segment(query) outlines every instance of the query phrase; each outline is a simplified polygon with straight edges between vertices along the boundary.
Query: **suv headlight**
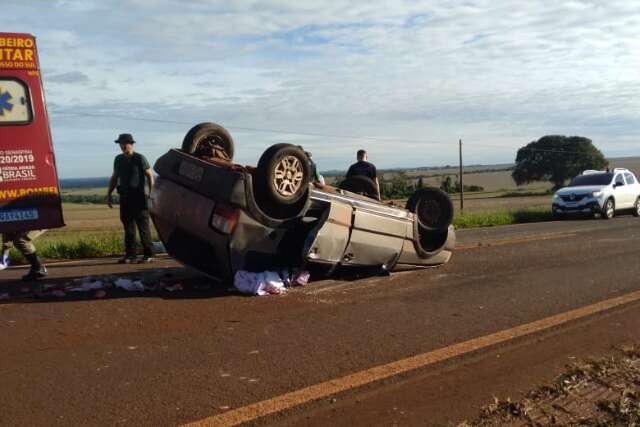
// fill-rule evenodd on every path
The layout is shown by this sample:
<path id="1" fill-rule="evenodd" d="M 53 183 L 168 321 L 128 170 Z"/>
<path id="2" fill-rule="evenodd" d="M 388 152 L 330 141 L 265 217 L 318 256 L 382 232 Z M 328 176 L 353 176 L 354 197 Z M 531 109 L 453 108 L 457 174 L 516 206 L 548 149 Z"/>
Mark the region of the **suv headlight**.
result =
<path id="1" fill-rule="evenodd" d="M 560 196 L 558 194 L 554 194 L 553 197 L 552 201 L 553 200 L 556 201 L 560 199 Z"/>
<path id="2" fill-rule="evenodd" d="M 603 194 L 602 191 L 595 191 L 590 194 L 595 198 L 598 198 L 599 197 Z"/>

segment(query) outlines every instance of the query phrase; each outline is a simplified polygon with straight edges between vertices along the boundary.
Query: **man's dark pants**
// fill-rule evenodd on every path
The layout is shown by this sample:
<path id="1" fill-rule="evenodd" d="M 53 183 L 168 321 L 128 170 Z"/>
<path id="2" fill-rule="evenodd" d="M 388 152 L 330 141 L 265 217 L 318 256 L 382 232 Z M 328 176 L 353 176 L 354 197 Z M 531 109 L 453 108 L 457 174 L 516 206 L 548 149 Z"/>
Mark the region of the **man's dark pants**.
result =
<path id="1" fill-rule="evenodd" d="M 127 194 L 129 195 L 120 194 L 120 218 L 124 228 L 125 240 L 125 256 L 129 258 L 136 258 L 136 225 L 139 233 L 145 257 L 152 257 L 152 245 L 149 218 L 149 214 L 146 197 L 143 192 L 142 194 Z"/>

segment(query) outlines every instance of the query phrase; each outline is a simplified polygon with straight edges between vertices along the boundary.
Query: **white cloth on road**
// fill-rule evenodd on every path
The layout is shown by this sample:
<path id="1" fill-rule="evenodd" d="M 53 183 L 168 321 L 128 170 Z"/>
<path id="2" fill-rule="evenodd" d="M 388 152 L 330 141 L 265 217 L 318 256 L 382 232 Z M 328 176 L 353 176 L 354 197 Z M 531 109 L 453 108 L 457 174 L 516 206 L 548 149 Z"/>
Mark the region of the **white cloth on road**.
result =
<path id="1" fill-rule="evenodd" d="M 268 271 L 255 273 L 240 270 L 235 273 L 234 280 L 234 286 L 241 292 L 248 294 L 263 296 L 270 294 L 279 294 L 285 292 L 285 285 L 279 274 L 276 272 Z"/>
<path id="2" fill-rule="evenodd" d="M 137 280 L 138 281 L 133 281 L 128 279 L 118 278 L 114 283 L 115 287 L 123 289 L 127 291 L 134 291 L 141 292 L 145 290 L 144 285 L 141 281 Z"/>

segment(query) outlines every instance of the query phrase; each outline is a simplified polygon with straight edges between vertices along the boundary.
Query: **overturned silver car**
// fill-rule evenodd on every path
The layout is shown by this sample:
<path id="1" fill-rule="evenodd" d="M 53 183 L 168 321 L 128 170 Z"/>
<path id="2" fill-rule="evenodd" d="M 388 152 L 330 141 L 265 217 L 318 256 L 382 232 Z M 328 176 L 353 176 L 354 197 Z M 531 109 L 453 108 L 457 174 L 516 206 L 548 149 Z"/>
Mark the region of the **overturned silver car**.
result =
<path id="1" fill-rule="evenodd" d="M 159 176 L 151 196 L 151 215 L 165 248 L 172 257 L 212 277 L 222 280 L 231 280 L 237 270 L 259 271 L 298 267 L 308 269 L 317 277 L 355 269 L 377 269 L 385 271 L 440 265 L 448 261 L 456 241 L 452 225 L 453 207 L 447 195 L 438 189 L 426 188 L 417 190 L 404 208 L 383 203 L 368 196 L 367 183 L 359 177 L 353 182 L 347 180 L 338 188 L 311 183 L 311 161 L 302 148 L 291 144 L 276 144 L 265 150 L 256 168 L 232 163 L 234 148 L 232 136 L 222 127 L 213 123 L 202 123 L 192 128 L 185 137 L 181 149 L 172 149 L 158 159 L 153 167 Z"/>

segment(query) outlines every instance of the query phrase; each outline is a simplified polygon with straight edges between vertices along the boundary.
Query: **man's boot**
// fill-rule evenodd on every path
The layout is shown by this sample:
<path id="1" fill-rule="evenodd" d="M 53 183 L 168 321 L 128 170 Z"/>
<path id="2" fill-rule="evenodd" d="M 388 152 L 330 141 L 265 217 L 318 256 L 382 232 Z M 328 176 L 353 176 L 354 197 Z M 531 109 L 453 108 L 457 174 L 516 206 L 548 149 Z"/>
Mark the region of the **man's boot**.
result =
<path id="1" fill-rule="evenodd" d="M 30 271 L 25 275 L 22 278 L 23 281 L 30 281 L 39 279 L 45 277 L 47 273 L 46 267 L 42 264 L 36 253 L 25 255 L 25 257 L 31 265 Z"/>

